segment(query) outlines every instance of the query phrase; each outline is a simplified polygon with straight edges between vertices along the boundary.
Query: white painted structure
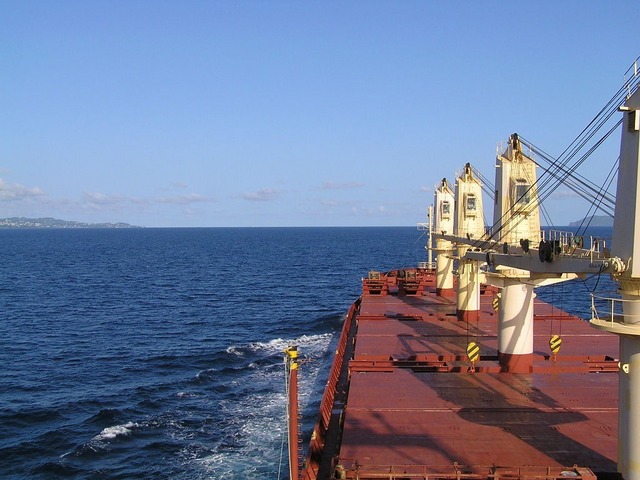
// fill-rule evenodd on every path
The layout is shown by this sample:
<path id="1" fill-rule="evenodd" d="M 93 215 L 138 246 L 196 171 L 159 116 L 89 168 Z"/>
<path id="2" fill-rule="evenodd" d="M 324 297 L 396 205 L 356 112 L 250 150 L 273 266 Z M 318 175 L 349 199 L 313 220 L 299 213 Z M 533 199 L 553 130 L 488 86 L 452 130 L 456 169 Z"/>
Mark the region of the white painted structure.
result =
<path id="1" fill-rule="evenodd" d="M 449 234 L 453 234 L 454 230 L 455 210 L 455 198 L 454 193 L 446 178 L 443 178 L 441 182 L 435 190 L 434 197 L 435 212 L 434 230 L 438 233 Z"/>
<path id="2" fill-rule="evenodd" d="M 480 182 L 473 174 L 471 165 L 467 163 L 464 168 L 463 172 L 457 177 L 455 189 L 456 207 L 454 229 L 455 235 L 472 239 L 479 239 L 483 237 L 485 233 L 485 228 L 483 204 L 482 199 L 482 186 Z"/>
<path id="3" fill-rule="evenodd" d="M 515 133 L 509 140 L 509 145 L 504 152 L 497 156 L 496 171 L 496 184 L 493 238 L 488 240 L 481 229 L 464 217 L 460 211 L 460 203 L 465 201 L 465 195 L 481 195 L 481 185 L 473 176 L 469 164 L 458 180 L 456 192 L 457 210 L 456 234 L 452 236 L 442 235 L 437 241 L 449 240 L 456 245 L 459 255 L 457 302 L 458 318 L 469 320 L 477 318 L 479 307 L 479 264 L 486 262 L 491 270 L 482 274 L 485 283 L 501 288 L 498 312 L 498 353 L 502 370 L 512 372 L 530 372 L 533 360 L 533 302 L 535 297 L 534 288 L 575 278 L 575 274 L 567 274 L 561 269 L 569 267 L 581 273 L 585 267 L 585 257 L 580 258 L 575 267 L 569 260 L 566 264 L 542 263 L 537 249 L 540 239 L 540 226 L 536 166 L 532 159 L 523 153 L 518 137 Z M 478 203 L 480 210 L 475 214 L 482 219 L 482 204 Z M 599 273 L 600 265 L 592 264 L 592 268 Z M 532 277 L 532 270 L 537 274 Z"/>
<path id="4" fill-rule="evenodd" d="M 471 240 L 478 240 L 484 237 L 485 229 L 484 214 L 482 196 L 482 186 L 479 180 L 474 176 L 472 167 L 468 162 L 464 167 L 463 172 L 456 178 L 455 193 L 456 205 L 454 227 L 455 236 L 465 237 Z M 478 318 L 480 306 L 480 263 L 472 260 L 460 259 L 458 263 L 458 283 L 456 291 L 457 309 L 458 320 L 474 321 Z M 458 256 L 462 257 L 468 248 L 466 245 L 458 245 Z"/>
<path id="5" fill-rule="evenodd" d="M 612 277 L 617 281 L 622 299 L 622 315 L 612 316 L 611 321 L 592 319 L 591 324 L 595 327 L 618 334 L 620 339 L 620 354 L 618 444 L 618 470 L 625 480 L 640 480 L 640 222 L 640 91 L 639 89 L 629 97 L 621 109 L 625 112 L 622 127 L 619 168 L 613 234 L 612 255 L 619 258 L 622 264 L 627 266 L 626 270 L 614 273 Z"/>
<path id="6" fill-rule="evenodd" d="M 463 321 L 475 321 L 479 318 L 480 302 L 480 287 L 481 279 L 480 262 L 466 259 L 460 259 L 458 266 L 458 284 L 456 292 L 457 308 L 457 319 Z"/>
<path id="7" fill-rule="evenodd" d="M 496 163 L 495 186 L 496 190 L 493 223 L 494 240 L 511 245 L 519 245 L 521 239 L 528 239 L 531 245 L 537 245 L 540 240 L 540 228 L 539 203 L 537 191 L 537 184 L 536 165 L 532 158 L 523 153 L 521 143 L 517 134 L 513 134 L 509 139 L 508 145 L 504 152 L 497 155 Z"/>
<path id="8" fill-rule="evenodd" d="M 498 311 L 498 352 L 500 364 L 505 371 L 527 373 L 532 365 L 533 357 L 533 317 L 534 287 L 517 279 L 505 279 L 501 292 L 500 305 Z"/>
<path id="9" fill-rule="evenodd" d="M 435 217 L 435 223 L 434 230 L 439 233 L 444 234 L 453 234 L 455 214 L 455 208 L 454 193 L 445 177 L 436 189 L 434 195 Z M 436 293 L 439 295 L 453 295 L 453 247 L 450 241 L 438 238 L 436 241 Z"/>
<path id="10" fill-rule="evenodd" d="M 600 318 L 594 305 L 591 326 L 619 335 L 620 349 L 618 440 L 618 470 L 624 480 L 640 480 L 640 90 L 636 89 L 620 109 L 625 113 L 622 127 L 619 168 L 611 255 L 596 249 L 584 250 L 573 245 L 554 245 L 553 258 L 545 257 L 541 241 L 535 163 L 523 153 L 517 135 L 512 135 L 505 151 L 497 156 L 496 187 L 493 236 L 491 240 L 476 240 L 449 232 L 448 228 L 436 228 L 436 238 L 440 245 L 453 244 L 460 250 L 462 244 L 471 246 L 460 259 L 463 273 L 469 261 L 486 262 L 490 271 L 485 274 L 487 283 L 501 288 L 498 321 L 498 348 L 501 367 L 508 372 L 528 372 L 533 351 L 533 315 L 534 287 L 572 279 L 579 275 L 609 273 L 619 286 L 620 299 L 610 299 L 609 318 Z M 639 79 L 640 73 L 634 64 L 634 77 Z"/>

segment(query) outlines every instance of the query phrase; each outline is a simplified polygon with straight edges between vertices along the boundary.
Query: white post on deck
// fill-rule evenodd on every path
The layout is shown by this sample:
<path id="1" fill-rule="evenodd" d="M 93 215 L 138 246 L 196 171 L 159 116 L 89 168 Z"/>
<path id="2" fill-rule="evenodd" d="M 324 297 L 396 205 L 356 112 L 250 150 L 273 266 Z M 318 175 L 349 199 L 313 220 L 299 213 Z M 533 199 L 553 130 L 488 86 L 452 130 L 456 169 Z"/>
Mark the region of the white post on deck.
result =
<path id="1" fill-rule="evenodd" d="M 461 259 L 458 270 L 459 272 L 457 294 L 457 316 L 459 321 L 475 321 L 479 319 L 480 299 L 480 279 L 479 262 L 471 260 Z"/>
<path id="2" fill-rule="evenodd" d="M 527 373 L 531 370 L 533 359 L 533 303 L 535 296 L 534 287 L 515 280 L 506 279 L 501 292 L 498 320 L 498 354 L 501 367 L 503 371 L 515 373 Z"/>

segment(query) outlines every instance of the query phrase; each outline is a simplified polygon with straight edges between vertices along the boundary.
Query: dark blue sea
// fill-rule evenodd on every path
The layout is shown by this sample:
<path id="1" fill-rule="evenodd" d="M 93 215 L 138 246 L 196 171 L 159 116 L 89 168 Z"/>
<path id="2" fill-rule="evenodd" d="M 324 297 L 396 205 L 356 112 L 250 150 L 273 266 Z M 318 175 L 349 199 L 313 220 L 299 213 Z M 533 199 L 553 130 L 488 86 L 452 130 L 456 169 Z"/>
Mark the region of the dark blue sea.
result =
<path id="1" fill-rule="evenodd" d="M 287 455 L 281 457 L 285 428 L 283 349 L 292 344 L 298 345 L 302 356 L 300 396 L 304 448 L 311 431 L 344 315 L 361 290 L 360 279 L 371 269 L 385 270 L 425 262 L 425 236 L 412 227 L 380 228 L 89 229 L 78 230 L 0 229 L 0 478 L 155 479 L 287 479 Z M 538 289 L 541 296 L 585 317 L 589 314 L 589 290 L 601 282 L 593 279 L 552 290 Z"/>

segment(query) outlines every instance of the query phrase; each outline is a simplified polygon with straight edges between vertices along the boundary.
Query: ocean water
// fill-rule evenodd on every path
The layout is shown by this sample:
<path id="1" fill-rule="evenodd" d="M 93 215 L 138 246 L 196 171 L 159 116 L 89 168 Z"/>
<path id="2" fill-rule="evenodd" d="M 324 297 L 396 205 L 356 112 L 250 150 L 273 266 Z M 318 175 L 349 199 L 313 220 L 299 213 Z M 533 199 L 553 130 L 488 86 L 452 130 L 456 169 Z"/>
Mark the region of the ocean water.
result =
<path id="1" fill-rule="evenodd" d="M 361 290 L 360 279 L 370 269 L 386 270 L 426 261 L 424 234 L 411 227 L 390 228 L 289 228 L 82 230 L 0 230 L 0 478 L 155 479 L 286 479 L 285 408 L 283 349 L 292 344 L 298 345 L 303 360 L 300 371 L 300 400 L 304 449 L 311 431 L 344 315 Z M 567 284 L 555 289 L 539 289 L 540 296 L 584 317 L 589 313 L 589 289 L 607 284 L 608 279 Z"/>
<path id="2" fill-rule="evenodd" d="M 303 362 L 300 371 L 300 400 L 305 448 L 310 434 L 332 357 L 332 349 L 346 311 L 360 293 L 360 279 L 370 269 L 388 269 L 425 260 L 425 237 L 414 228 L 322 228 L 67 230 L 0 230 L 0 478 L 173 479 L 287 479 L 287 459 L 281 456 L 285 419 L 283 348 L 297 343 Z"/>

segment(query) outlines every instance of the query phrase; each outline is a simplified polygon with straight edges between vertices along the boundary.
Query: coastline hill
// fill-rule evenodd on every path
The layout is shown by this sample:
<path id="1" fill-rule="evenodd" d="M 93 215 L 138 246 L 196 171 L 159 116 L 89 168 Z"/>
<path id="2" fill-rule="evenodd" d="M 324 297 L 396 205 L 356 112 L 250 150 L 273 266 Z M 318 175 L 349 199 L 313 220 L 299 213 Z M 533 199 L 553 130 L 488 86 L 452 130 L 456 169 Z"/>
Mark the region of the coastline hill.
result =
<path id="1" fill-rule="evenodd" d="M 89 223 L 74 221 L 69 221 L 51 218 L 36 218 L 12 217 L 0 219 L 0 228 L 141 228 L 129 224 L 120 222 L 116 223 Z"/>
<path id="2" fill-rule="evenodd" d="M 588 217 L 569 223 L 569 226 L 589 225 L 593 227 L 613 227 L 613 218 L 607 215 L 593 215 L 595 216 Z"/>

